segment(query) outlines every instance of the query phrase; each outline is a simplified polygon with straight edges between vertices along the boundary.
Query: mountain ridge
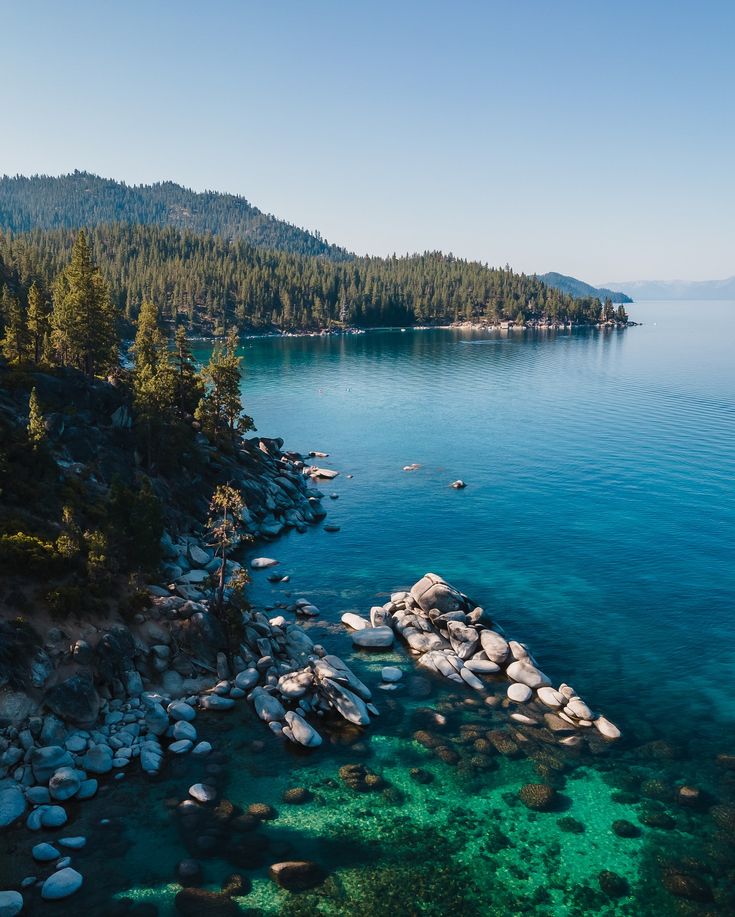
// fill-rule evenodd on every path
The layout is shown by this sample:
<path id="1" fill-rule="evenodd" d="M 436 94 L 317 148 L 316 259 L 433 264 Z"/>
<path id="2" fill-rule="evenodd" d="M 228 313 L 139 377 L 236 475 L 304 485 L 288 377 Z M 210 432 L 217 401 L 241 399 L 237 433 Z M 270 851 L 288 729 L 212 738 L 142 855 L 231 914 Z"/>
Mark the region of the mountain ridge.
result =
<path id="1" fill-rule="evenodd" d="M 610 299 L 615 303 L 630 303 L 634 300 L 628 295 L 620 291 L 604 287 L 596 287 L 569 275 L 565 275 L 555 272 L 548 272 L 538 276 L 545 284 L 573 296 L 580 297 L 592 296 L 603 300 Z"/>
<path id="2" fill-rule="evenodd" d="M 619 284 L 629 290 L 636 300 L 722 300 L 735 299 L 735 275 L 719 280 L 706 280 L 700 281 L 674 280 L 669 281 L 657 280 L 647 280 L 631 281 Z"/>
<path id="3" fill-rule="evenodd" d="M 168 226 L 197 233 L 212 233 L 233 240 L 243 240 L 259 247 L 279 250 L 301 255 L 322 255 L 335 260 L 348 260 L 353 256 L 343 248 L 326 242 L 318 231 L 305 230 L 260 210 L 242 196 L 216 191 L 197 192 L 171 181 L 132 185 L 84 171 L 77 170 L 64 175 L 0 176 L 0 227 L 18 234 L 37 229 L 66 229 L 115 223 Z"/>

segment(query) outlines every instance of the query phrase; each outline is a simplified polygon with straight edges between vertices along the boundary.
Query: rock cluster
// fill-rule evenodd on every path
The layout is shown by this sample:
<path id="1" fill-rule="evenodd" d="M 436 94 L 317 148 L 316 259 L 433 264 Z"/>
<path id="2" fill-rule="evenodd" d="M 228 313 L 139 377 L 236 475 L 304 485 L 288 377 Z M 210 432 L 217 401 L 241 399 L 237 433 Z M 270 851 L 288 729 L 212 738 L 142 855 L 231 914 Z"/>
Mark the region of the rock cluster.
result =
<path id="1" fill-rule="evenodd" d="M 562 682 L 556 690 L 549 677 L 541 670 L 525 644 L 507 639 L 500 627 L 493 623 L 486 611 L 436 574 L 428 573 L 408 591 L 393 593 L 386 604 L 371 608 L 369 620 L 353 613 L 345 613 L 341 619 L 352 631 L 353 644 L 362 647 L 391 647 L 395 633 L 403 640 L 422 668 L 458 684 L 467 686 L 481 693 L 502 681 L 510 681 L 506 694 L 510 719 L 521 726 L 544 726 L 562 746 L 577 746 L 588 733 L 607 740 L 620 738 L 620 730 L 608 719 L 592 710 L 570 686 Z"/>

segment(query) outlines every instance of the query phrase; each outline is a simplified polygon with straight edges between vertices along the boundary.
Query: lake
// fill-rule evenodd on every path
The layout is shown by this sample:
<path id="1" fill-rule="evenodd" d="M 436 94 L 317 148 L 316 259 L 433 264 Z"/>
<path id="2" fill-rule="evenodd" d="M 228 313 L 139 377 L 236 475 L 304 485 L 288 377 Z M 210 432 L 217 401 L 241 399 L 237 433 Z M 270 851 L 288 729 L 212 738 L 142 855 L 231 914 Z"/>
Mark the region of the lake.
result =
<path id="1" fill-rule="evenodd" d="M 218 890 L 235 868 L 242 890 L 219 914 L 384 917 L 399 915 L 635 917 L 728 914 L 735 912 L 735 556 L 735 361 L 735 303 L 636 303 L 629 311 L 642 325 L 624 330 L 544 333 L 476 333 L 456 330 L 380 331 L 345 337 L 256 339 L 243 342 L 243 403 L 263 436 L 283 436 L 287 448 L 329 452 L 319 463 L 340 473 L 322 486 L 334 534 L 317 525 L 250 550 L 278 559 L 290 582 L 270 585 L 266 571 L 254 572 L 249 594 L 256 606 L 276 609 L 303 595 L 319 607 L 321 616 L 308 624 L 312 638 L 343 656 L 374 692 L 381 715 L 369 728 L 326 729 L 324 746 L 306 753 L 272 735 L 244 703 L 231 713 L 197 718 L 197 730 L 216 750 L 206 763 L 176 758 L 157 782 L 130 775 L 72 813 L 67 833 L 88 835 L 91 843 L 77 855 L 87 881 L 71 907 L 77 915 L 173 915 L 177 862 L 193 854 L 203 863 L 205 889 Z M 401 665 L 408 679 L 416 664 L 401 650 L 354 654 L 340 615 L 348 609 L 364 614 L 388 593 L 408 587 L 428 571 L 439 573 L 488 609 L 509 635 L 526 642 L 555 685 L 564 680 L 623 730 L 623 739 L 596 754 L 578 754 L 509 730 L 506 713 L 479 702 L 474 692 L 438 682 L 426 699 L 378 690 L 382 665 Z M 276 817 L 256 827 L 213 819 L 203 834 L 193 835 L 176 807 L 193 781 L 215 782 L 233 806 L 273 805 Z M 328 876 L 322 885 L 298 895 L 277 889 L 267 876 L 270 862 L 304 858 L 316 860 Z M 541 781 L 558 790 L 555 811 L 531 811 L 518 799 L 521 786 Z M 361 764 L 383 779 L 376 792 L 355 792 L 339 774 L 345 764 Z M 27 836 L 20 836 L 4 867 L 17 877 L 29 869 Z M 232 855 L 207 856 L 207 831 L 223 837 Z M 306 802 L 293 804 L 284 792 L 305 789 Z M 448 486 L 459 477 L 468 485 L 461 491 Z M 37 913 L 62 913 L 44 904 Z"/>

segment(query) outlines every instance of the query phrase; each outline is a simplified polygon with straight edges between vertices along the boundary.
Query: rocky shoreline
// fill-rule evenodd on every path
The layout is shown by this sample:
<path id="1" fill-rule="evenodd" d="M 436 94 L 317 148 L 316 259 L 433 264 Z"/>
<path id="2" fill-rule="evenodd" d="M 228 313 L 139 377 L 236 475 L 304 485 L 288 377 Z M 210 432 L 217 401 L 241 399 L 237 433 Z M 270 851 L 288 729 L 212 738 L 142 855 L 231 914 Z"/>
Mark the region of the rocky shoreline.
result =
<path id="1" fill-rule="evenodd" d="M 0 732 L 0 831 L 23 823 L 30 832 L 62 828 L 68 818 L 67 807 L 95 796 L 102 779 L 122 780 L 137 764 L 149 777 L 159 775 L 167 756 L 208 757 L 213 751 L 211 743 L 199 739 L 196 718 L 230 710 L 244 697 L 273 732 L 298 745 L 316 748 L 323 739 L 307 719 L 340 718 L 363 726 L 378 712 L 370 700 L 370 691 L 339 658 L 314 645 L 302 627 L 280 615 L 270 618 L 255 609 L 243 612 L 242 642 L 228 658 L 223 627 L 210 602 L 211 583 L 220 566 L 199 525 L 174 537 L 166 530 L 162 539 L 164 580 L 146 587 L 147 599 L 130 623 L 114 622 L 105 628 L 87 627 L 73 638 L 61 627 L 52 628 L 30 664 L 35 691 L 0 691 L 5 726 Z M 273 539 L 290 528 L 302 531 L 325 517 L 321 492 L 310 486 L 323 469 L 308 465 L 300 454 L 282 452 L 283 441 L 260 439 L 242 444 L 258 454 L 257 468 L 228 465 L 228 472 L 239 469 L 235 483 L 246 499 L 239 526 L 243 537 L 232 553 L 252 539 Z M 82 886 L 84 877 L 71 866 L 72 851 L 86 844 L 86 838 L 61 838 L 56 845 L 43 842 L 32 847 L 39 875 L 27 876 L 19 884 L 22 890 L 37 888 L 43 901 L 67 898 Z M 19 914 L 25 904 L 20 890 L 0 891 L 0 914 Z M 226 560 L 226 596 L 243 568 L 233 556 Z M 304 618 L 319 612 L 302 599 L 291 609 Z M 212 447 L 210 461 L 214 466 L 223 459 Z"/>

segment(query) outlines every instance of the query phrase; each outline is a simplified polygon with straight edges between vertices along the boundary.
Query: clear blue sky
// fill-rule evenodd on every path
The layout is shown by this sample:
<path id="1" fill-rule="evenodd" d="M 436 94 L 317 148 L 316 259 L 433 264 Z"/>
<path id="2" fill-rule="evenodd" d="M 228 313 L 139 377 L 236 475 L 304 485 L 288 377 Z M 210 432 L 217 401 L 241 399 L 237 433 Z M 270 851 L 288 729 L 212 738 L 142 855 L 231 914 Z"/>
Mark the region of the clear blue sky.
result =
<path id="1" fill-rule="evenodd" d="M 0 118 L 0 173 L 58 173 L 80 168 L 135 183 L 169 178 L 189 186 L 239 192 L 260 207 L 359 252 L 383 254 L 436 248 L 525 271 L 559 270 L 594 282 L 643 278 L 711 278 L 735 274 L 735 3 L 729 2 L 526 0 L 459 2 L 349 0 L 194 2 L 52 2 L 0 0 L 3 96 Z"/>

